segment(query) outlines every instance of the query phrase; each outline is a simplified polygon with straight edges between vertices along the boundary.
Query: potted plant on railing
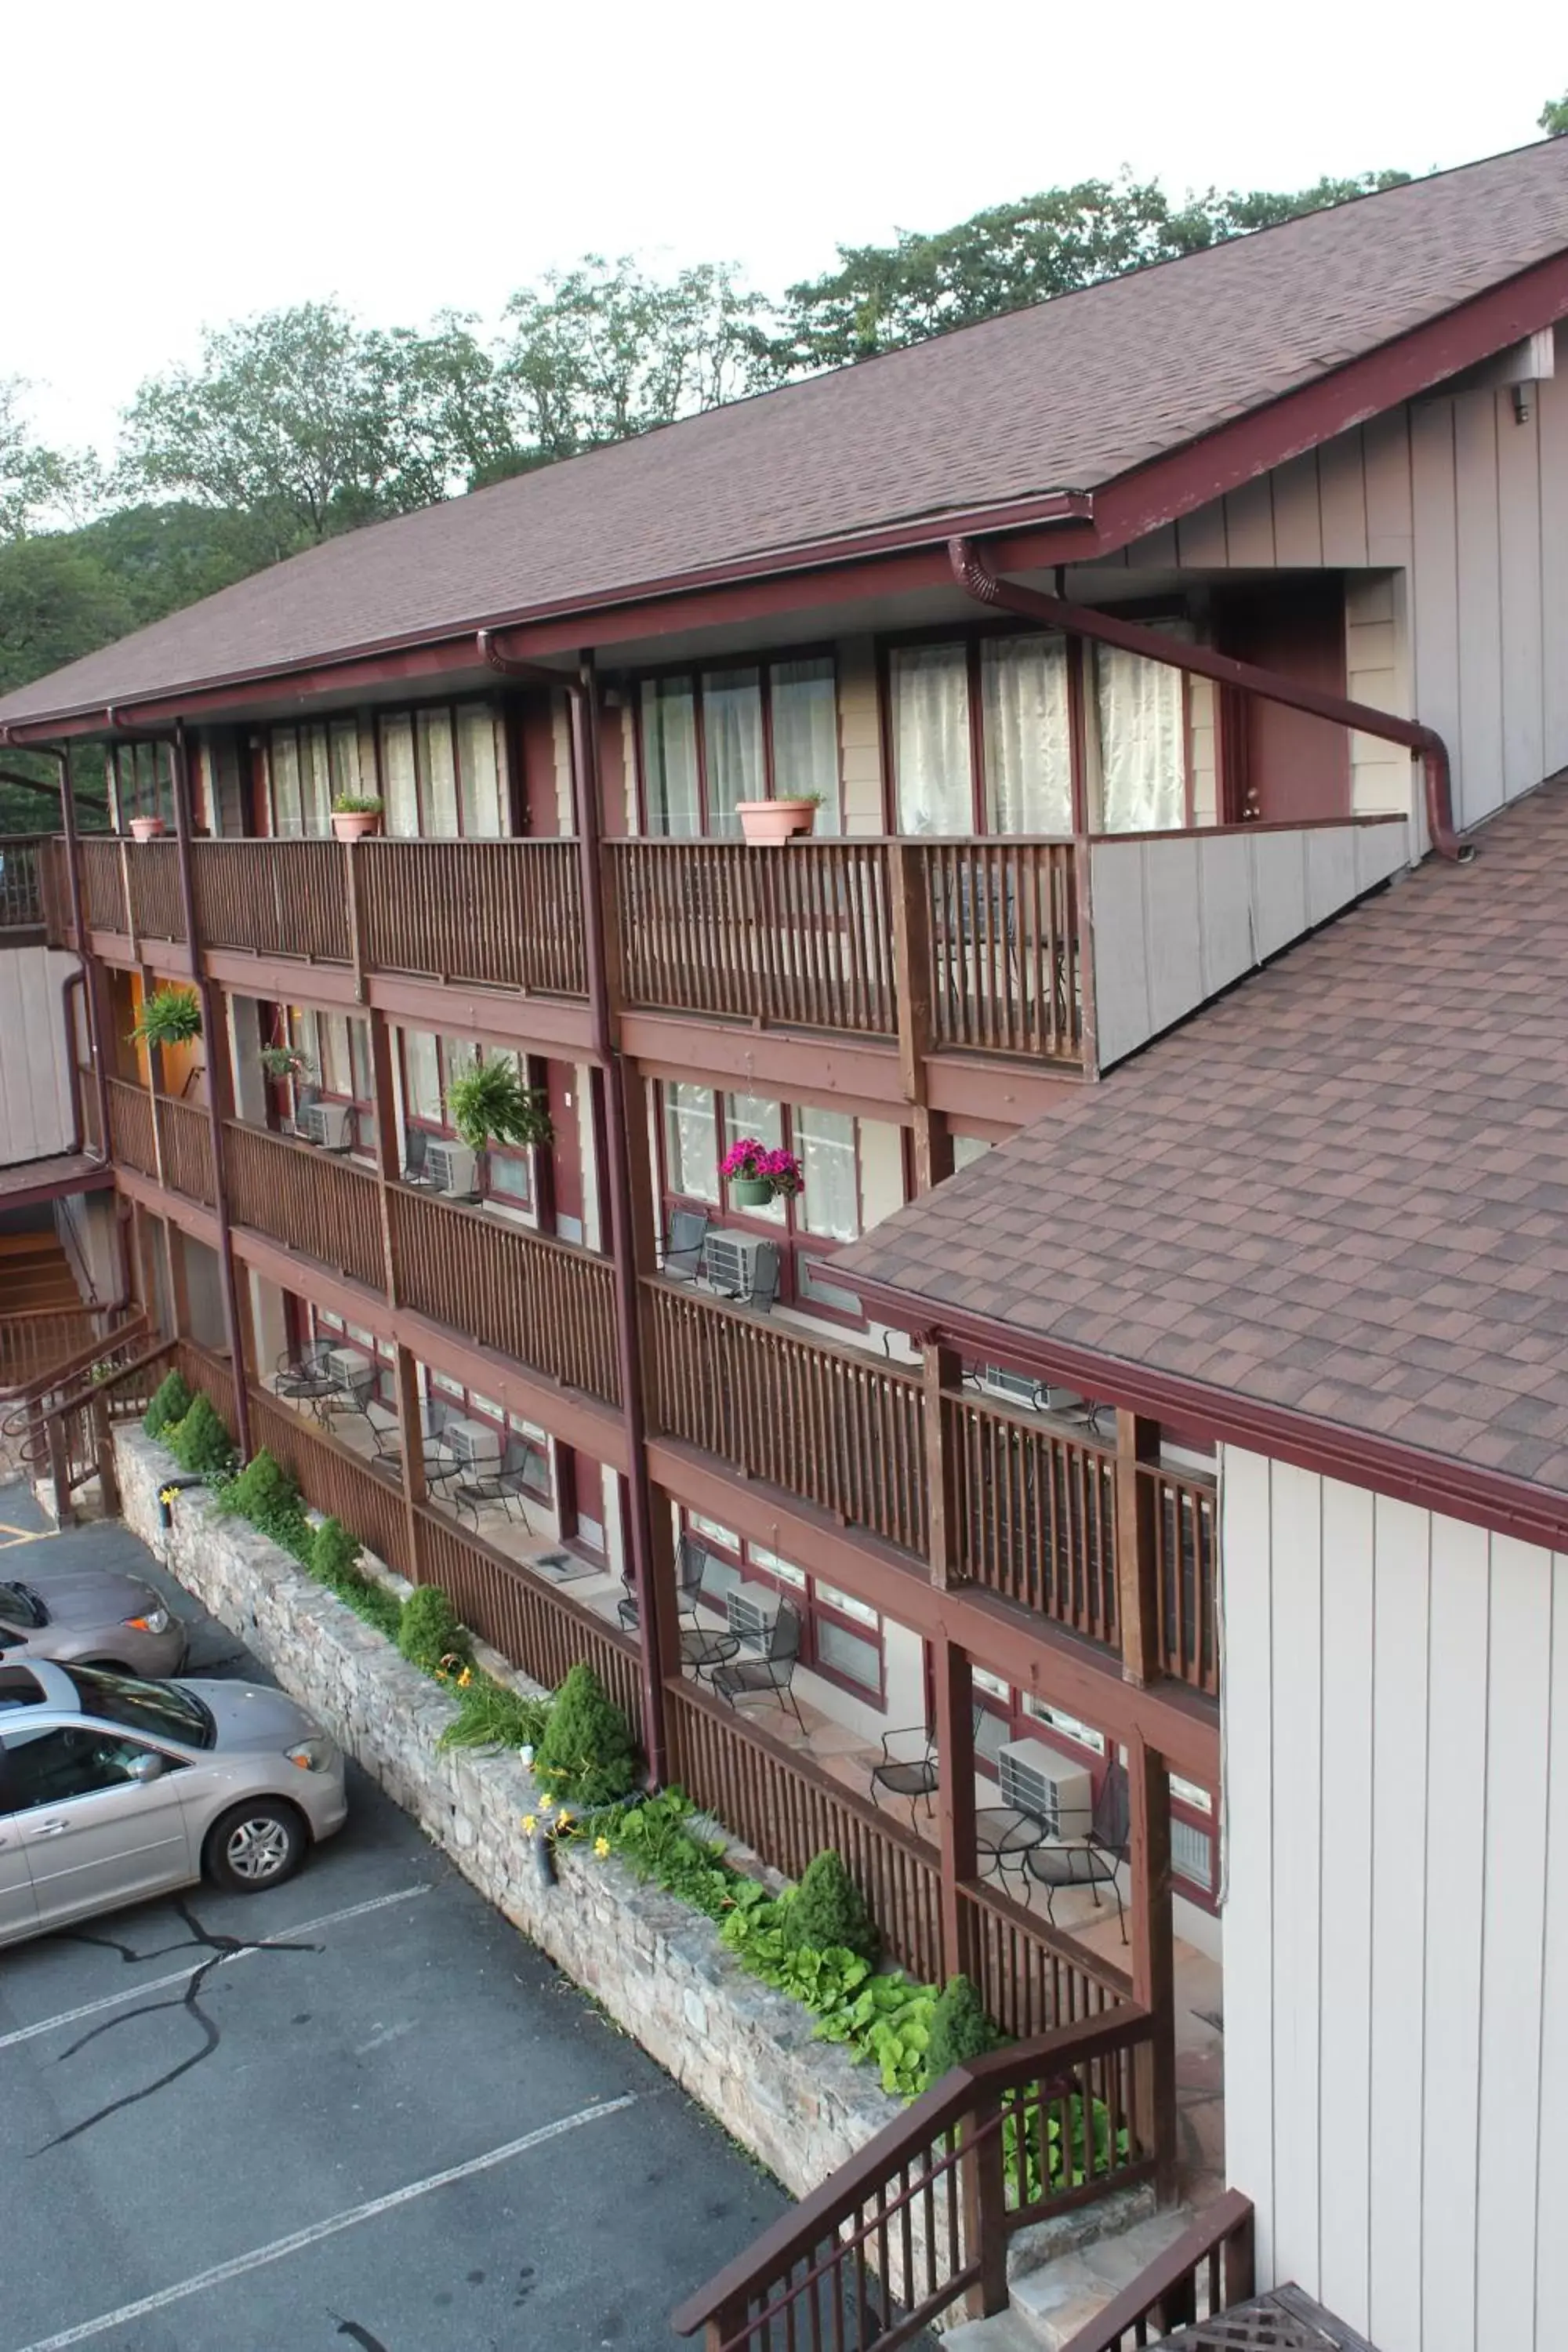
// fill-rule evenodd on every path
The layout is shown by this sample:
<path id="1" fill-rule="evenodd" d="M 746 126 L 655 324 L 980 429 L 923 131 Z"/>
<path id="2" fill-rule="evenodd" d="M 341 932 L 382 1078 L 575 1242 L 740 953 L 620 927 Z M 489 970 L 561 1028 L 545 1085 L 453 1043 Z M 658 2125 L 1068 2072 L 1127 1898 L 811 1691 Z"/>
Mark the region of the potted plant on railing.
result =
<path id="1" fill-rule="evenodd" d="M 804 1181 L 800 1161 L 786 1150 L 771 1149 L 757 1139 L 738 1140 L 726 1154 L 721 1171 L 730 1181 L 732 1201 L 738 1206 L 761 1208 L 777 1197 L 791 1197 L 802 1192 Z"/>
<path id="2" fill-rule="evenodd" d="M 275 1045 L 261 1048 L 259 1057 L 262 1069 L 268 1078 L 279 1083 L 290 1079 L 300 1081 L 308 1080 L 311 1075 L 310 1066 L 303 1053 L 290 1046 Z"/>
<path id="3" fill-rule="evenodd" d="M 201 1034 L 200 1003 L 194 989 L 175 986 L 160 987 L 143 999 L 130 1041 L 143 1047 L 173 1047 L 189 1043 Z"/>
<path id="4" fill-rule="evenodd" d="M 513 1060 L 499 1058 L 472 1064 L 450 1083 L 447 1098 L 452 1123 L 463 1142 L 475 1151 L 482 1151 L 490 1141 L 519 1147 L 548 1146 L 553 1141 L 553 1129 L 543 1091 L 525 1087 Z"/>
<path id="5" fill-rule="evenodd" d="M 378 795 L 340 794 L 331 802 L 331 822 L 334 836 L 340 840 L 352 841 L 380 832 L 384 803 Z"/>
<path id="6" fill-rule="evenodd" d="M 132 839 L 141 844 L 164 835 L 166 829 L 164 819 L 159 814 L 133 815 L 128 823 Z"/>
<path id="7" fill-rule="evenodd" d="M 815 827 L 817 810 L 823 805 L 824 795 L 818 793 L 799 796 L 783 796 L 755 801 L 742 801 L 735 805 L 745 840 L 752 844 L 779 843 L 798 835 L 809 835 Z"/>

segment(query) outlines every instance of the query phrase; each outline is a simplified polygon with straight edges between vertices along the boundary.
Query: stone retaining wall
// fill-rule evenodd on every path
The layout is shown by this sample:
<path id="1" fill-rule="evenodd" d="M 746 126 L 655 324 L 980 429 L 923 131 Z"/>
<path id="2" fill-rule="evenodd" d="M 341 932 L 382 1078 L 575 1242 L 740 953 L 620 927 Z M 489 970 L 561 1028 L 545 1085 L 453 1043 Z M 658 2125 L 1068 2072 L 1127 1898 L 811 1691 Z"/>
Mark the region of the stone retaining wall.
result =
<path id="1" fill-rule="evenodd" d="M 559 1884 L 546 1890 L 520 1822 L 535 1801 L 535 1785 L 516 1757 L 438 1750 L 439 1735 L 456 1712 L 454 1701 L 268 1539 L 240 1519 L 221 1517 L 204 1489 L 184 1492 L 172 1506 L 173 1528 L 162 1528 L 157 1489 L 175 1470 L 171 1455 L 135 1427 L 115 1433 L 124 1520 L 195 1599 L 251 1650 L 447 1855 L 484 1896 L 581 1986 L 743 2146 L 798 2196 L 815 2188 L 900 2111 L 867 2068 L 852 2066 L 841 2049 L 813 2041 L 810 2014 L 741 1969 L 707 1919 L 615 1862 L 564 1849 L 557 1859 Z"/>

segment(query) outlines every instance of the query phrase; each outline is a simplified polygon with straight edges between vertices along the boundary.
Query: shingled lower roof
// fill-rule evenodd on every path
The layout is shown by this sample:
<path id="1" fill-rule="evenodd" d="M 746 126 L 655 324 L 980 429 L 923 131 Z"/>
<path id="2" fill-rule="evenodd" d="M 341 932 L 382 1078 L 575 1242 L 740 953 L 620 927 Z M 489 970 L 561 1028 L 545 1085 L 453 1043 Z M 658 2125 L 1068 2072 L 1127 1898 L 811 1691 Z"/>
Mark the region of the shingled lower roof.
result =
<path id="1" fill-rule="evenodd" d="M 993 1319 L 1034 1341 L 1076 1348 L 1568 1493 L 1568 778 L 1542 787 L 1482 829 L 1473 867 L 1430 862 L 1388 893 L 1345 915 L 1054 1116 L 898 1214 L 835 1260 L 835 1277 L 892 1286 L 913 1300 Z"/>
<path id="2" fill-rule="evenodd" d="M 325 543 L 0 699 L 0 723 L 96 712 L 107 705 L 470 630 L 482 623 L 596 604 L 839 538 L 944 517 L 1061 491 L 1089 491 L 1321 378 L 1568 248 L 1568 140 L 1552 141 L 1347 205 L 745 402 Z"/>

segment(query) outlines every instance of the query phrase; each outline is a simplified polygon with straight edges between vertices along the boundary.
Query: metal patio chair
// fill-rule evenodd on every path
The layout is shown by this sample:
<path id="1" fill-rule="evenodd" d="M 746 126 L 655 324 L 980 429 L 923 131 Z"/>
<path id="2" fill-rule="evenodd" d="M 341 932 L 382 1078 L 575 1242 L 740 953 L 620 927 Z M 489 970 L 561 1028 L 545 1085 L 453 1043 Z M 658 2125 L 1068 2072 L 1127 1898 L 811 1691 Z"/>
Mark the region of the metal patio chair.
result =
<path id="1" fill-rule="evenodd" d="M 869 1778 L 873 1803 L 880 1803 L 879 1790 L 909 1802 L 912 1830 L 918 1806 L 923 1799 L 930 1812 L 940 1781 L 939 1756 L 934 1729 L 916 1725 L 881 1734 L 882 1760 L 871 1769 Z M 977 1704 L 972 1706 L 972 1735 L 977 1738 L 984 1709 Z"/>
<path id="2" fill-rule="evenodd" d="M 679 1208 L 672 1211 L 659 1255 L 660 1270 L 673 1278 L 694 1280 L 700 1269 L 711 1217 L 706 1209 Z"/>
<path id="3" fill-rule="evenodd" d="M 1025 1871 L 1045 1889 L 1047 1916 L 1054 1927 L 1054 1900 L 1057 1891 L 1088 1886 L 1100 1907 L 1101 1887 L 1109 1887 L 1115 1895 L 1122 1942 L 1127 1943 L 1125 1912 L 1118 1875 L 1119 1867 L 1128 1859 L 1131 1831 L 1130 1800 L 1127 1775 L 1120 1762 L 1113 1760 L 1106 1771 L 1088 1824 L 1079 1835 L 1033 1845 L 1024 1857 Z"/>
<path id="4" fill-rule="evenodd" d="M 711 1686 L 733 1706 L 741 1697 L 769 1694 L 777 1698 L 782 1709 L 787 1703 L 803 1732 L 806 1729 L 792 1688 L 801 1646 L 802 1630 L 800 1615 L 792 1603 L 784 1601 L 780 1605 L 765 1646 L 761 1652 L 716 1666 L 710 1675 Z"/>
<path id="5" fill-rule="evenodd" d="M 675 1561 L 678 1616 L 694 1621 L 709 1559 L 706 1549 L 688 1534 L 680 1537 Z M 629 1574 L 623 1577 L 624 1597 L 617 1605 L 617 1614 L 623 1629 L 636 1633 L 640 1628 L 639 1606 L 635 1584 Z"/>

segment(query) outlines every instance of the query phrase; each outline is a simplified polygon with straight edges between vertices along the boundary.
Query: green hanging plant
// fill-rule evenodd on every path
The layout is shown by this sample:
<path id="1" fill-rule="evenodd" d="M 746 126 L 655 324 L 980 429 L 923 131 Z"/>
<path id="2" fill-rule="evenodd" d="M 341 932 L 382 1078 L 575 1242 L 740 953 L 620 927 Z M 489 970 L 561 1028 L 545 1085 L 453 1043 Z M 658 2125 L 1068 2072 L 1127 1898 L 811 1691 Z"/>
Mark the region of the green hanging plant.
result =
<path id="1" fill-rule="evenodd" d="M 548 1146 L 553 1139 L 553 1129 L 542 1090 L 526 1088 L 511 1058 L 474 1063 L 449 1084 L 447 1101 L 450 1117 L 459 1137 L 473 1150 L 482 1150 L 489 1141 L 516 1146 Z"/>
<path id="2" fill-rule="evenodd" d="M 142 1047 L 167 1047 L 187 1044 L 201 1034 L 201 1015 L 198 997 L 193 989 L 168 985 L 155 990 L 144 999 L 130 1039 Z"/>
<path id="3" fill-rule="evenodd" d="M 306 1055 L 297 1049 L 287 1045 L 268 1045 L 260 1049 L 259 1058 L 262 1068 L 268 1077 L 277 1080 L 290 1078 L 308 1080 L 313 1076 Z"/>

